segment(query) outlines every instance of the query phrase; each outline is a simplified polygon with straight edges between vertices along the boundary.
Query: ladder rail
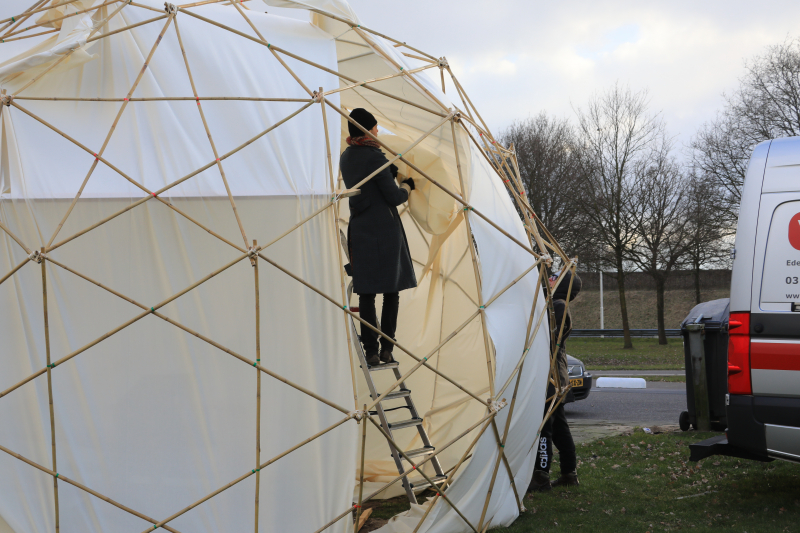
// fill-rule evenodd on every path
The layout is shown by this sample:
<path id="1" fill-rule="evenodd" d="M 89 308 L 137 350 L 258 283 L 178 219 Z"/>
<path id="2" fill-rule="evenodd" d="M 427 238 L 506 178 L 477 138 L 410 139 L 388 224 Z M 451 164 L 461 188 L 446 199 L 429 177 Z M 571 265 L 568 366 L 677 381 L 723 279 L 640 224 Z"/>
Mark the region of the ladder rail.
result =
<path id="1" fill-rule="evenodd" d="M 435 450 L 431 443 L 415 405 L 411 396 L 411 391 L 406 385 L 404 380 L 397 385 L 397 392 L 391 393 L 375 406 L 376 411 L 382 428 L 393 440 L 392 423 L 388 421 L 382 402 L 403 399 L 409 411 L 410 419 L 406 421 L 395 422 L 397 430 L 415 426 L 424 447 L 414 450 L 408 450 L 416 456 L 434 452 Z M 367 363 L 354 318 L 349 316 L 352 330 L 352 338 L 369 391 L 370 395 L 373 400 L 381 396 L 375 386 L 371 371 L 392 369 L 396 381 L 402 377 L 398 363 L 371 368 Z M 407 470 L 402 463 L 405 459 L 392 443 L 388 444 L 399 474 L 403 475 L 402 484 L 410 503 L 417 504 L 417 500 L 413 490 L 415 485 L 409 481 L 408 476 L 413 470 Z M 436 474 L 431 478 L 435 483 L 444 482 L 447 478 L 444 474 L 438 456 L 430 460 Z M 348 303 L 352 300 L 353 286 L 352 280 L 347 288 Z M 430 485 L 427 481 L 422 480 L 416 484 L 417 488 Z"/>
<path id="2" fill-rule="evenodd" d="M 350 316 L 357 352 L 361 366 L 365 376 L 372 400 L 379 397 L 373 381 L 371 378 L 369 367 L 355 327 L 355 322 Z M 375 406 L 382 428 L 394 439 L 390 426 L 380 402 Z M 399 473 L 405 473 L 402 463 L 402 457 L 396 448 L 388 442 L 391 453 Z M 402 485 L 410 502 L 416 504 L 417 500 L 407 476 L 402 477 Z M 350 287 L 347 292 L 350 293 L 352 289 Z M 366 423 L 365 419 L 362 423 Z"/>

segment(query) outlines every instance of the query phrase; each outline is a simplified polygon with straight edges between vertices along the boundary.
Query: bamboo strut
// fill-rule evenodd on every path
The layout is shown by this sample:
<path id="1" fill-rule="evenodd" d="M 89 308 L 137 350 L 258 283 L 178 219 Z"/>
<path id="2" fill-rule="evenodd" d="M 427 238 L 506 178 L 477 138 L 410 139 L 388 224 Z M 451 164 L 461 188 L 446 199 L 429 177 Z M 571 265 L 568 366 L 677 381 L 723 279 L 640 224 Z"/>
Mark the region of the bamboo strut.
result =
<path id="1" fill-rule="evenodd" d="M 494 419 L 494 418 L 487 421 L 472 441 L 459 460 L 446 474 L 448 476 L 446 481 L 442 485 L 447 486 L 451 485 L 454 478 L 459 469 L 466 460 L 471 457 L 471 451 Z M 420 528 L 440 497 L 440 491 L 438 491 L 428 505 L 426 510 L 412 533 L 417 533 Z"/>
<path id="2" fill-rule="evenodd" d="M 452 192 L 411 162 L 402 156 L 398 158 L 423 177 L 428 180 L 465 207 L 485 221 L 494 228 L 524 250 L 538 259 L 539 254 L 537 254 L 527 246 L 504 230 L 478 210 L 471 206 L 458 195 Z M 342 110 L 327 100 L 324 101 L 342 116 L 351 123 L 355 125 L 370 138 L 378 142 L 385 149 L 390 153 L 394 155 L 399 155 L 379 140 L 379 138 L 373 135 L 352 119 Z"/>
<path id="3" fill-rule="evenodd" d="M 121 504 L 112 499 L 85 486 L 80 483 L 60 474 L 41 465 L 1 445 L 0 450 L 13 457 L 51 476 L 55 479 L 60 480 L 77 488 L 139 518 L 154 523 L 154 519 Z M 180 533 L 179 531 L 166 525 L 165 529 L 173 533 Z"/>
<path id="4" fill-rule="evenodd" d="M 87 40 L 87 44 L 95 41 L 101 39 L 106 38 L 119 33 L 130 30 L 134 28 L 154 22 L 169 17 L 165 14 L 160 16 L 149 19 L 109 32 L 103 34 L 92 38 Z"/>
<path id="5" fill-rule="evenodd" d="M 436 58 L 428 54 L 395 39 L 360 25 L 354 26 L 352 21 L 342 18 L 320 10 L 311 8 L 310 11 L 343 23 L 349 26 L 354 30 L 358 28 L 375 35 L 383 38 L 400 45 L 425 56 L 433 61 L 437 61 Z"/>
<path id="6" fill-rule="evenodd" d="M 81 49 L 77 45 L 76 48 L 71 49 L 44 71 L 41 73 L 35 76 L 26 84 L 15 92 L 11 97 L 15 97 L 28 88 L 55 68 L 64 61 L 68 59 L 76 50 Z M 122 2 L 122 4 L 113 12 L 102 21 L 91 31 L 87 37 L 87 39 L 92 37 L 106 22 L 112 18 L 128 5 L 129 3 Z"/>
<path id="7" fill-rule="evenodd" d="M 125 0 L 109 0 L 105 3 L 72 13 L 56 18 L 48 20 L 47 24 L 59 21 L 102 8 L 107 6 Z M 41 24 L 35 24 L 14 32 L 6 33 L 2 38 L 18 35 L 28 30 L 44 26 Z"/>
<path id="8" fill-rule="evenodd" d="M 20 22 L 26 18 L 38 13 L 59 7 L 64 5 L 73 3 L 80 0 L 66 0 L 55 4 L 41 8 L 34 9 L 30 8 L 21 14 L 1 20 L 0 23 L 15 22 Z M 50 0 L 42 0 L 35 3 L 32 7 L 39 6 L 49 1 Z M 0 31 L 4 30 L 6 28 L 0 28 Z"/>
<path id="9" fill-rule="evenodd" d="M 484 151 L 479 144 L 467 127 L 462 123 L 463 130 L 465 131 L 480 152 L 489 163 L 494 166 L 492 162 L 486 155 Z M 546 249 L 545 244 L 537 232 L 534 236 L 542 254 L 546 253 Z M 525 213 L 526 208 L 530 214 L 533 215 L 533 212 L 529 205 L 523 203 L 521 210 Z M 500 170 L 495 167 L 495 169 L 500 175 Z M 535 232 L 535 226 L 532 224 L 534 230 Z M 525 229 L 528 229 L 527 224 Z"/>
<path id="10" fill-rule="evenodd" d="M 346 296 L 344 264 L 342 258 L 342 249 L 339 243 L 339 211 L 338 202 L 334 201 L 333 204 L 332 220 L 333 244 L 337 251 L 337 256 L 339 268 L 341 299 L 343 310 L 349 303 Z M 354 402 L 354 406 L 357 410 L 358 403 L 358 399 L 352 339 L 347 314 L 343 312 L 342 317 L 346 336 Z M 335 192 L 332 161 L 331 145 L 325 106 L 320 100 L 320 106 L 323 122 L 323 129 L 325 134 L 327 163 L 331 191 Z M 323 88 L 319 87 L 318 95 L 323 95 Z"/>
<path id="11" fill-rule="evenodd" d="M 404 76 L 430 69 L 437 65 L 428 65 L 417 69 L 407 70 L 402 70 L 397 73 L 367 80 L 359 82 L 325 92 L 324 96 L 348 90 L 361 86 L 365 86 L 369 84 Z"/>
<path id="12" fill-rule="evenodd" d="M 369 405 L 370 410 L 404 380 L 422 366 L 424 366 L 483 404 L 487 403 L 455 381 L 425 362 L 438 351 L 478 315 L 480 311 L 477 311 L 423 358 L 417 356 L 375 327 L 365 321 L 348 309 L 343 310 L 364 326 L 369 328 L 417 361 L 419 362 Z M 296 275 L 260 253 L 260 257 L 294 279 L 307 287 L 335 305 L 339 305 L 334 299 Z M 495 295 L 487 305 L 495 300 L 526 274 L 514 280 Z"/>
<path id="13" fill-rule="evenodd" d="M 37 37 L 50 34 L 59 32 L 61 30 L 55 29 L 51 30 L 42 32 L 34 34 L 17 37 L 15 37 L 8 39 L 4 39 L 0 40 L 0 43 L 5 43 L 20 40 Z"/>
<path id="14" fill-rule="evenodd" d="M 497 428 L 496 419 L 492 421 L 492 427 L 496 442 L 498 446 L 498 454 L 487 494 L 481 515 L 478 527 L 481 531 L 485 531 L 482 527 L 484 522 L 495 484 L 501 461 L 505 466 L 516 501 L 518 509 L 522 512 L 524 508 L 519 496 L 512 471 L 504 452 L 505 441 L 501 438 Z M 506 421 L 510 420 L 511 415 L 510 413 Z"/>
<path id="15" fill-rule="evenodd" d="M 436 486 L 432 479 L 410 458 L 406 454 L 402 449 L 374 419 L 369 415 L 368 411 L 365 411 L 365 415 L 370 422 L 379 430 L 384 437 L 402 456 L 412 467 L 412 470 L 417 472 L 429 483 L 431 487 L 436 487 Z M 444 491 L 440 491 L 442 496 L 471 529 L 477 533 L 476 529 L 472 524 L 449 498 Z"/>
<path id="16" fill-rule="evenodd" d="M 129 98 L 128 102 L 181 101 L 246 101 L 269 102 L 299 102 L 306 103 L 315 101 L 309 98 L 273 98 L 251 97 L 218 97 L 200 96 L 198 97 L 158 97 L 136 98 Z M 60 97 L 36 97 L 16 96 L 13 100 L 52 101 L 74 101 L 97 102 L 123 102 L 125 98 L 82 98 Z M 166 17 L 158 17 L 161 19 Z"/>
<path id="17" fill-rule="evenodd" d="M 475 112 L 475 114 L 483 125 L 485 129 L 485 131 L 489 132 L 489 129 L 485 122 L 465 91 L 458 80 L 452 72 L 449 66 L 446 67 L 450 74 L 453 81 L 456 86 L 460 88 L 462 94 L 468 103 L 472 108 Z"/>
<path id="18" fill-rule="evenodd" d="M 156 196 L 156 199 L 165 205 L 213 236 L 217 238 L 241 252 L 246 252 L 246 249 L 233 243 L 202 224 L 169 202 L 160 197 Z M 22 107 L 12 102 L 13 106 L 48 127 L 88 153 L 93 154 L 90 149 L 68 135 Z M 154 196 L 152 192 L 103 158 L 94 156 L 125 179 L 138 188 L 149 195 L 148 198 Z M 55 249 L 52 246 L 50 250 Z"/>
<path id="19" fill-rule="evenodd" d="M 490 391 L 490 398 L 494 400 L 495 396 L 494 384 L 495 374 L 492 364 L 492 354 L 489 342 L 488 330 L 486 325 L 485 306 L 483 301 L 481 277 L 477 256 L 473 242 L 473 236 L 469 216 L 469 211 L 465 210 L 463 214 L 466 226 L 466 230 L 469 248 L 472 260 L 473 270 L 476 285 L 478 302 L 481 318 L 481 322 L 487 366 Z M 450 121 L 456 165 L 462 196 L 467 197 L 467 191 L 462 172 L 460 163 L 459 150 L 454 121 Z"/>
<path id="20" fill-rule="evenodd" d="M 250 254 L 244 254 L 191 285 L 166 299 L 136 316 L 114 329 L 75 351 L 74 351 L 51 364 L 49 368 L 53 368 L 64 363 L 127 327 L 159 309 L 222 272 L 226 270 L 248 256 Z M 45 367 L 29 376 L 11 387 L 0 393 L 0 399 L 25 384 L 46 372 L 49 367 Z"/>
<path id="21" fill-rule="evenodd" d="M 283 452 L 262 464 L 258 468 L 246 473 L 227 484 L 167 518 L 154 524 L 152 528 L 145 529 L 142 533 L 148 533 L 154 529 L 161 527 L 210 499 L 235 485 L 259 471 L 276 462 L 283 457 L 335 429 L 356 416 L 354 412 L 330 426 L 289 449 Z"/>
<path id="22" fill-rule="evenodd" d="M 525 509 L 520 500 L 513 475 L 504 454 L 504 450 L 508 435 L 521 379 L 524 360 L 519 366 L 519 370 L 516 372 L 517 378 L 512 398 L 510 405 L 503 436 L 499 441 L 500 452 L 495 465 L 489 490 L 484 506 L 479 524 L 479 528 L 482 526 L 491 496 L 499 467 L 501 456 L 503 456 L 512 485 L 520 512 L 524 512 Z M 528 344 L 531 327 L 535 313 L 538 297 L 540 292 L 539 288 L 544 270 L 540 269 L 537 285 L 537 290 L 535 293 L 526 334 L 526 344 Z M 494 427 L 495 421 L 493 419 L 492 423 Z M 496 433 L 496 427 L 494 429 Z"/>
<path id="23" fill-rule="evenodd" d="M 540 313 L 540 315 L 536 326 L 518 363 L 505 383 L 498 393 L 498 395 L 502 395 L 510 384 L 513 378 L 520 369 L 526 358 L 530 350 L 530 348 L 541 325 L 545 316 L 547 316 L 546 312 Z M 562 280 L 566 272 L 566 268 L 558 279 L 558 284 Z M 534 299 L 538 298 L 538 294 L 536 294 Z"/>
<path id="24" fill-rule="evenodd" d="M 30 7 L 26 11 L 23 15 L 19 16 L 19 20 L 13 20 L 16 18 L 12 16 L 11 23 L 5 25 L 2 31 L 6 31 L 5 35 L 8 35 L 21 25 L 24 21 L 28 20 L 33 13 L 34 9 L 40 7 L 44 2 L 42 1 L 37 1 Z"/>
<path id="25" fill-rule="evenodd" d="M 391 387 L 393 388 L 423 365 L 430 370 L 436 373 L 461 390 L 485 405 L 486 402 L 473 393 L 468 390 L 451 378 L 427 364 L 426 360 L 442 346 L 438 346 L 424 358 L 420 358 L 412 353 L 406 348 L 392 339 L 348 309 L 343 310 L 355 320 L 368 327 L 387 340 L 414 359 L 419 362 L 397 382 Z M 340 306 L 334 299 L 317 288 L 278 264 L 261 253 L 258 253 L 260 257 L 275 267 L 318 294 L 335 305 Z M 368 406 L 370 410 L 391 391 L 388 390 Z M 449 341 L 458 331 L 454 331 L 444 342 Z M 462 328 L 467 324 L 466 323 L 460 327 Z"/>
<path id="26" fill-rule="evenodd" d="M 356 515 L 356 519 L 354 523 L 354 533 L 358 533 L 360 518 L 361 518 L 363 498 L 364 479 L 365 457 L 366 433 L 366 420 L 363 419 L 359 422 L 362 426 L 361 453 L 360 472 L 359 493 Z M 367 416 L 366 404 L 364 404 L 363 416 Z"/>
<path id="27" fill-rule="evenodd" d="M 30 259 L 26 257 L 23 261 L 16 266 L 8 273 L 0 279 L 0 285 L 12 276 L 30 261 Z"/>
<path id="28" fill-rule="evenodd" d="M 258 264 L 258 256 L 251 258 L 254 274 L 255 312 L 256 336 L 256 364 L 261 365 L 260 312 L 260 288 Z M 260 455 L 261 449 L 260 444 L 261 422 L 261 390 L 262 372 L 257 369 L 256 422 L 256 465 L 260 465 Z M 259 527 L 259 507 L 260 485 L 260 470 L 256 472 L 255 489 L 255 523 L 254 532 L 258 533 Z M 253 240 L 252 249 L 257 249 L 257 240 Z"/>
<path id="29" fill-rule="evenodd" d="M 11 26 L 17 24 L 21 24 L 25 20 L 35 13 L 40 12 L 39 7 L 47 2 L 49 0 L 38 0 L 22 13 L 0 21 L 0 24 L 5 24 L 0 29 L 0 31 L 4 31 Z M 78 0 L 67 0 L 67 4 Z M 43 9 L 51 9 L 55 6 L 50 6 Z"/>
<path id="30" fill-rule="evenodd" d="M 371 45 L 374 50 L 387 61 L 400 71 L 403 71 L 404 67 L 395 61 L 394 58 L 388 55 L 374 42 L 372 38 L 368 36 L 366 32 L 359 27 L 354 28 L 354 30 L 364 41 Z M 448 107 L 432 93 L 412 75 L 408 76 L 408 77 L 412 85 L 414 85 L 433 102 L 441 108 L 442 110 L 449 111 Z M 435 65 L 430 65 L 429 68 Z"/>
<path id="31" fill-rule="evenodd" d="M 4 224 L 0 221 L 0 228 L 12 238 L 19 246 L 23 248 L 29 256 L 32 252 L 22 241 L 19 237 L 18 237 Z"/>
<path id="32" fill-rule="evenodd" d="M 453 444 L 471 432 L 480 425 L 483 424 L 496 416 L 497 411 L 492 411 L 476 423 L 441 447 L 421 461 L 417 465 L 418 468 L 422 466 L 447 449 Z M 406 476 L 406 474 L 400 474 L 391 481 L 387 483 L 362 500 L 365 502 L 368 501 L 386 490 Z M 342 513 L 313 533 L 320 533 L 333 525 L 347 515 L 352 514 L 353 508 L 351 507 Z"/>
<path id="33" fill-rule="evenodd" d="M 565 396 L 569 389 L 568 387 L 562 391 L 560 377 L 557 373 L 557 359 L 563 334 L 564 327 L 566 320 L 562 319 L 559 329 L 558 335 L 554 343 L 553 355 L 551 357 L 551 365 L 549 375 L 553 381 L 555 392 L 550 408 L 544 417 L 539 429 L 539 433 L 544 424 L 558 406 Z M 567 298 L 565 306 L 565 316 L 568 310 L 568 304 L 571 293 L 576 265 L 574 260 L 570 266 L 571 275 L 567 293 Z M 559 285 L 567 271 L 566 264 L 561 277 L 557 282 Z M 552 307 L 552 296 L 550 302 L 550 307 Z"/>
<path id="34" fill-rule="evenodd" d="M 197 108 L 201 118 L 216 161 L 224 185 L 236 220 L 246 247 L 249 243 L 235 203 L 222 163 L 219 158 L 218 152 L 208 125 L 206 118 L 199 100 L 197 100 Z M 175 29 L 179 45 L 186 69 L 194 97 L 198 99 L 198 95 L 186 53 L 176 19 L 175 22 Z"/>
<path id="35" fill-rule="evenodd" d="M 95 160 L 92 164 L 79 190 L 67 211 L 48 242 L 47 246 L 48 250 L 63 226 L 83 192 L 85 187 L 97 166 L 99 160 L 109 143 L 123 113 L 126 108 L 128 103 L 127 99 L 131 97 L 136 88 L 140 82 L 156 50 L 174 17 L 174 14 L 170 14 L 157 39 L 152 48 L 126 97 L 126 99 L 122 104 L 100 149 L 95 155 Z"/>
<path id="36" fill-rule="evenodd" d="M 257 369 L 299 391 L 343 413 L 349 413 L 346 409 L 326 399 L 272 371 L 263 366 L 257 361 L 253 361 L 223 346 L 207 337 L 156 311 L 155 310 L 152 314 L 224 352 Z M 145 310 L 150 310 L 145 305 L 140 303 L 61 263 L 49 258 L 50 262 L 87 281 L 125 300 L 132 304 Z"/>
<path id="37" fill-rule="evenodd" d="M 44 247 L 41 251 L 42 256 L 41 265 L 43 308 L 44 328 L 46 355 L 47 383 L 50 421 L 52 459 L 52 471 L 58 472 L 57 461 L 54 406 L 53 399 L 53 391 L 51 365 L 51 353 L 49 327 L 46 264 L 46 258 L 43 256 L 44 252 Z M 60 519 L 58 485 L 58 479 L 54 476 L 53 481 L 55 520 L 55 531 L 58 533 L 60 529 Z"/>
<path id="38" fill-rule="evenodd" d="M 267 44 L 268 49 L 272 54 L 298 83 L 311 97 L 313 93 L 294 72 L 277 54 L 268 43 L 267 41 L 241 8 L 236 0 L 232 0 L 232 4 L 237 10 L 257 35 L 263 44 Z"/>
<path id="39" fill-rule="evenodd" d="M 48 252 L 60 247 L 67 243 L 130 210 L 195 176 L 215 165 L 217 161 L 212 161 L 207 164 L 158 190 L 153 192 L 152 195 L 142 198 L 96 223 L 61 241 L 48 247 Z M 306 109 L 314 103 L 310 102 L 298 110 L 255 136 L 249 140 L 220 157 L 220 161 L 226 159 L 254 142 L 259 138 L 268 133 Z"/>
<path id="40" fill-rule="evenodd" d="M 158 13 L 165 11 L 162 9 L 158 9 L 153 7 L 128 0 L 128 4 L 133 6 L 152 11 L 156 12 L 160 12 Z"/>
<path id="41" fill-rule="evenodd" d="M 248 35 L 232 28 L 192 12 L 181 8 L 181 12 L 204 21 L 208 23 L 226 30 L 252 41 L 269 47 L 270 49 L 288 56 L 301 62 L 308 64 L 338 77 L 352 83 L 356 83 L 359 81 L 314 62 L 303 58 L 271 44 Z M 420 105 L 416 103 L 367 85 L 365 88 L 369 90 L 428 112 L 443 117 L 447 114 Z"/>

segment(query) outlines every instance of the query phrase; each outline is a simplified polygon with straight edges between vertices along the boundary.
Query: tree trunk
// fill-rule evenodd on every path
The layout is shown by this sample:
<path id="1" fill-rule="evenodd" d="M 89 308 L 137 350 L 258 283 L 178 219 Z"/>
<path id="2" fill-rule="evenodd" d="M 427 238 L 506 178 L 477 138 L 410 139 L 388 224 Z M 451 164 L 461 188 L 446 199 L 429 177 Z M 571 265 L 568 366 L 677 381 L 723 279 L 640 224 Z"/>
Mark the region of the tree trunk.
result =
<path id="1" fill-rule="evenodd" d="M 700 279 L 700 263 L 696 259 L 693 263 L 694 284 L 695 292 L 696 304 L 701 304 Z"/>
<path id="2" fill-rule="evenodd" d="M 664 317 L 665 303 L 665 279 L 661 276 L 654 276 L 656 285 L 657 299 L 657 313 L 658 341 L 660 345 L 667 345 L 667 340 L 665 332 L 665 321 Z"/>
<path id="3" fill-rule="evenodd" d="M 625 295 L 625 275 L 623 269 L 622 260 L 618 256 L 617 263 L 617 277 L 620 305 L 624 338 L 624 349 L 632 349 L 633 347 L 630 332 L 630 326 L 628 318 L 627 307 Z"/>

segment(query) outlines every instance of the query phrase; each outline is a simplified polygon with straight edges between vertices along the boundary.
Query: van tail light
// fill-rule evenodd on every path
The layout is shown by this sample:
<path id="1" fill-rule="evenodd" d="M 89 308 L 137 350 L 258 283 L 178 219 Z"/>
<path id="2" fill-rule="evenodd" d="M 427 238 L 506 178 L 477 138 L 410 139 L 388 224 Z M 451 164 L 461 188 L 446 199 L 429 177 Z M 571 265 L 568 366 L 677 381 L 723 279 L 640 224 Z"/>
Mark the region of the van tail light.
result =
<path id="1" fill-rule="evenodd" d="M 750 367 L 750 313 L 731 313 L 729 321 L 728 366 L 728 394 L 752 394 Z"/>

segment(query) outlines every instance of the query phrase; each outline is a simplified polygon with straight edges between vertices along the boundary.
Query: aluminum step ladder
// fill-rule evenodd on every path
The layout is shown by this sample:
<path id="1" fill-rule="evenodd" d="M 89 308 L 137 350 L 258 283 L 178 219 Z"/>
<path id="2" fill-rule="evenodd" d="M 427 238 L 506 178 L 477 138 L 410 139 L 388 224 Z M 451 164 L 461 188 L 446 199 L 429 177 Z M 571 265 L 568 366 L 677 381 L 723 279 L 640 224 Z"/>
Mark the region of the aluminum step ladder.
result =
<path id="1" fill-rule="evenodd" d="M 424 457 L 434 453 L 435 451 L 423 426 L 423 420 L 419 415 L 412 398 L 410 389 L 406 387 L 405 382 L 401 382 L 398 388 L 386 395 L 384 399 L 376 405 L 376 411 L 370 411 L 371 415 L 377 415 L 384 431 L 396 442 L 393 432 L 415 427 L 424 446 L 420 448 L 404 451 L 407 458 Z M 355 321 L 351 315 L 350 319 L 354 343 L 361 367 L 369 389 L 370 395 L 373 400 L 377 399 L 381 393 L 376 389 L 372 374 L 391 370 L 395 376 L 393 382 L 397 382 L 402 376 L 398 362 L 369 366 L 366 361 L 366 357 L 361 344 Z M 404 475 L 402 482 L 405 491 L 410 502 L 416 504 L 417 500 L 413 490 L 430 486 L 429 482 L 424 479 L 415 483 L 409 481 L 408 476 L 412 471 L 405 459 L 392 444 L 387 442 L 400 475 Z M 429 476 L 434 485 L 439 486 L 445 482 L 448 477 L 443 473 L 438 457 L 434 457 L 428 462 L 433 465 L 435 476 Z M 408 409 L 409 419 L 391 422 L 387 418 L 386 413 L 391 411 Z M 384 407 L 383 403 L 403 400 L 405 404 L 398 407 Z M 352 298 L 352 281 L 347 289 L 348 301 Z"/>
<path id="2" fill-rule="evenodd" d="M 408 458 L 423 457 L 434 453 L 435 451 L 423 426 L 423 420 L 419 415 L 411 396 L 411 390 L 406 387 L 405 382 L 401 382 L 398 389 L 387 394 L 382 401 L 377 404 L 375 411 L 370 411 L 370 415 L 377 414 L 384 431 L 396 442 L 393 432 L 413 427 L 417 429 L 423 445 L 421 448 L 403 451 Z M 372 367 L 367 364 L 360 337 L 354 318 L 349 315 L 352 332 L 352 337 L 362 370 L 369 389 L 370 395 L 373 400 L 377 399 L 380 395 L 374 383 L 371 373 L 391 370 L 394 374 L 394 383 L 402 377 L 398 362 L 377 365 Z M 387 441 L 399 474 L 403 475 L 402 484 L 411 504 L 418 504 L 413 490 L 430 486 L 432 484 L 424 479 L 416 483 L 411 483 L 408 478 L 408 474 L 414 470 L 406 470 L 405 459 L 393 445 Z M 428 462 L 433 465 L 435 476 L 429 478 L 437 488 L 446 481 L 447 477 L 442 470 L 438 457 L 434 457 Z M 393 422 L 389 422 L 386 416 L 386 412 L 407 409 L 409 413 L 409 419 Z M 347 239 L 344 233 L 340 228 L 339 233 L 341 245 L 344 249 L 346 257 L 350 260 L 350 252 Z M 394 401 L 403 399 L 406 404 L 393 408 L 384 408 L 382 403 Z M 357 312 L 350 304 L 352 299 L 353 289 L 352 280 L 347 287 L 347 297 L 348 305 L 352 311 Z M 377 328 L 381 329 L 379 321 Z"/>

